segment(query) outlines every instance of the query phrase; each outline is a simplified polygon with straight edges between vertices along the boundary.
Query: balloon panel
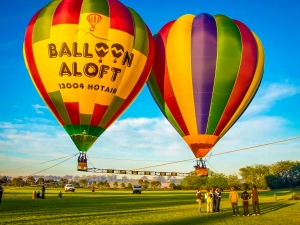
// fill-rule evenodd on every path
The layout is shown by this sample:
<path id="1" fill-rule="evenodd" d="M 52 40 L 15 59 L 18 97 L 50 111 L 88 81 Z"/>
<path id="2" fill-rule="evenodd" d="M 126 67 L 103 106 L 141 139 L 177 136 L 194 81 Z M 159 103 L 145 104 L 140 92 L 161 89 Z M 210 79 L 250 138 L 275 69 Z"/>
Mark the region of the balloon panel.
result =
<path id="1" fill-rule="evenodd" d="M 130 104 L 141 90 L 147 79 L 152 65 L 154 47 L 151 33 L 139 15 L 133 10 L 114 0 L 84 0 L 72 1 L 65 0 L 51 2 L 34 16 L 27 27 L 24 44 L 24 56 L 30 75 L 39 93 L 55 116 L 71 137 L 77 148 L 81 151 L 87 151 L 97 139 Z"/>
<path id="2" fill-rule="evenodd" d="M 191 148 L 196 157 L 204 157 L 240 116 L 252 99 L 258 87 L 257 81 L 261 80 L 263 67 L 263 63 L 259 63 L 264 58 L 260 40 L 242 23 L 222 15 L 213 16 L 204 13 L 196 16 L 192 15 L 185 15 L 165 25 L 157 34 L 155 38 L 156 52 L 153 69 L 148 81 L 148 87 L 160 108 L 166 117 Z"/>

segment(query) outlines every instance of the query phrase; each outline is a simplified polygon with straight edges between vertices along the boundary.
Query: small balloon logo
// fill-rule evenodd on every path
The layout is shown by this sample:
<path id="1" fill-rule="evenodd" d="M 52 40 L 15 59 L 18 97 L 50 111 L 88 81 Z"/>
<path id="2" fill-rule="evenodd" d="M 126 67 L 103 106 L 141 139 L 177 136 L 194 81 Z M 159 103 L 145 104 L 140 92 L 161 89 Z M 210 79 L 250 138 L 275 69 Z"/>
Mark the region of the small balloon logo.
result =
<path id="1" fill-rule="evenodd" d="M 89 14 L 87 17 L 88 22 L 90 23 L 92 27 L 91 26 L 90 31 L 94 32 L 92 31 L 97 28 L 95 26 L 101 21 L 102 17 L 98 14 Z"/>
<path id="2" fill-rule="evenodd" d="M 108 53 L 109 49 L 109 47 L 104 43 L 97 43 L 95 47 L 95 50 L 98 56 L 100 57 L 99 62 L 102 63 L 102 57 L 103 57 Z"/>
<path id="3" fill-rule="evenodd" d="M 115 60 L 112 62 L 116 63 L 117 62 L 117 58 L 121 57 L 123 55 L 124 51 L 124 47 L 122 45 L 118 44 L 113 44 L 111 47 L 111 49 L 113 57 L 115 57 Z"/>

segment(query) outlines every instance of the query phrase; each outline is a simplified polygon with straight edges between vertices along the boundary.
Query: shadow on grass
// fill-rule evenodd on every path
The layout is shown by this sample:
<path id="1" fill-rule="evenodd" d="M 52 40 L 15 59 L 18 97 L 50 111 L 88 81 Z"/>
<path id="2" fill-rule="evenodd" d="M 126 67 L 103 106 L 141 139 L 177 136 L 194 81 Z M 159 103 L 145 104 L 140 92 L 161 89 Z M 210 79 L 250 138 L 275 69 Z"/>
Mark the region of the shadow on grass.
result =
<path id="1" fill-rule="evenodd" d="M 260 210 L 261 214 L 266 214 L 271 212 L 276 211 L 283 208 L 291 206 L 297 203 L 285 204 L 287 203 L 278 203 L 280 204 L 272 203 L 260 203 Z M 251 206 L 252 208 L 252 205 Z"/>

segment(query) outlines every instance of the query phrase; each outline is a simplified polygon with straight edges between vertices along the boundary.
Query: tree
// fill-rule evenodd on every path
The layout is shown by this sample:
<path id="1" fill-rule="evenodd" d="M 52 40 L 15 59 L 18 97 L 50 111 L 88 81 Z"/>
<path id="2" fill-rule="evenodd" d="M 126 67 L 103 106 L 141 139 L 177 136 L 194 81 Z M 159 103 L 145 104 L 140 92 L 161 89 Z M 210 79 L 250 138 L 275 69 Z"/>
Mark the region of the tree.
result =
<path id="1" fill-rule="evenodd" d="M 144 180 L 142 184 L 143 189 L 147 189 L 149 185 L 149 181 L 148 180 Z"/>
<path id="2" fill-rule="evenodd" d="M 81 179 L 79 182 L 81 187 L 86 188 L 87 188 L 88 183 L 87 179 Z"/>
<path id="3" fill-rule="evenodd" d="M 252 185 L 256 185 L 258 189 L 264 189 L 268 187 L 266 177 L 271 174 L 270 169 L 268 166 L 264 165 L 256 165 L 254 166 L 249 166 L 242 168 L 239 169 L 240 173 L 240 174 L 245 182 Z"/>
<path id="4" fill-rule="evenodd" d="M 122 188 L 125 188 L 126 187 L 125 183 L 122 182 L 121 185 Z"/>
<path id="5" fill-rule="evenodd" d="M 138 182 L 138 184 L 142 186 L 144 181 L 142 180 L 144 179 L 139 179 Z"/>
<path id="6" fill-rule="evenodd" d="M 160 181 L 156 181 L 155 183 L 155 187 L 158 188 L 162 187 L 161 186 L 161 182 Z"/>
<path id="7" fill-rule="evenodd" d="M 228 179 L 224 174 L 220 173 L 216 173 L 212 174 L 209 178 L 208 176 L 207 184 L 207 188 L 205 189 L 210 189 L 216 187 L 218 187 L 222 189 L 222 190 L 227 189 L 228 185 Z"/>
<path id="8" fill-rule="evenodd" d="M 211 187 L 207 187 L 207 183 L 208 177 L 200 177 L 193 174 L 186 176 L 183 180 L 181 185 L 183 189 L 187 190 L 191 190 L 202 189 L 210 188 Z"/>
<path id="9" fill-rule="evenodd" d="M 118 186 L 119 186 L 117 181 L 116 180 L 113 184 L 114 188 L 118 188 Z"/>
<path id="10" fill-rule="evenodd" d="M 104 184 L 103 181 L 99 181 L 97 184 L 97 187 L 100 189 L 102 189 Z"/>
<path id="11" fill-rule="evenodd" d="M 170 182 L 169 187 L 171 190 L 175 190 L 176 188 L 176 184 L 172 183 L 171 184 Z"/>
<path id="12" fill-rule="evenodd" d="M 59 185 L 60 183 L 60 187 L 64 187 L 67 183 L 68 185 L 68 179 L 66 178 L 60 178 Z"/>
<path id="13" fill-rule="evenodd" d="M 128 189 L 132 189 L 132 183 L 128 183 L 127 186 Z"/>
<path id="14" fill-rule="evenodd" d="M 24 182 L 22 177 L 21 176 L 13 178 L 12 182 L 12 186 L 21 187 L 23 187 L 25 184 L 25 182 Z"/>
<path id="15" fill-rule="evenodd" d="M 38 184 L 41 185 L 45 183 L 45 181 L 43 177 L 39 177 L 37 181 Z"/>
<path id="16" fill-rule="evenodd" d="M 268 185 L 275 188 L 289 188 L 295 186 L 295 181 L 298 180 L 297 177 L 297 171 L 295 174 L 295 168 L 297 168 L 297 165 L 300 165 L 300 161 L 292 161 L 286 160 L 288 161 L 281 161 L 271 165 L 270 168 L 271 172 L 273 176 L 269 176 L 268 179 Z"/>
<path id="17" fill-rule="evenodd" d="M 26 180 L 26 183 L 30 186 L 34 185 L 36 182 L 36 181 L 33 176 L 28 176 Z"/>
<path id="18" fill-rule="evenodd" d="M 2 176 L 0 180 L 1 182 L 2 180 L 2 183 L 6 184 L 9 180 L 7 176 Z"/>
<path id="19" fill-rule="evenodd" d="M 237 189 L 242 189 L 242 184 L 239 179 L 237 175 L 229 175 L 227 179 L 228 186 L 227 187 L 227 188 L 234 187 L 239 188 Z"/>
<path id="20" fill-rule="evenodd" d="M 149 187 L 150 185 L 150 189 L 151 188 L 155 189 L 156 187 L 156 181 L 152 180 L 150 183 Z"/>

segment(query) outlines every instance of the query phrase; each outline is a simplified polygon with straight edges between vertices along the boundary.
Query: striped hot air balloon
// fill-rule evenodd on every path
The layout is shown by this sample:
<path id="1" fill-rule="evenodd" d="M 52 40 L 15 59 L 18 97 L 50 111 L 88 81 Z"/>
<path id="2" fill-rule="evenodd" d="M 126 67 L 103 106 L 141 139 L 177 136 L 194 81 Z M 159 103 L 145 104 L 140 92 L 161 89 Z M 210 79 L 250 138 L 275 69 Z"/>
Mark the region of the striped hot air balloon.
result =
<path id="1" fill-rule="evenodd" d="M 135 98 L 147 81 L 153 61 L 154 53 L 154 44 L 152 35 L 140 16 L 132 9 L 125 6 L 117 0 L 53 0 L 33 16 L 26 30 L 24 45 L 24 58 L 32 81 L 40 95 L 53 114 L 69 135 L 77 147 L 79 151 L 86 152 L 103 132 L 119 117 Z M 117 57 L 112 50 L 112 46 L 118 46 L 122 51 L 114 47 L 114 51 L 118 51 Z"/>
<path id="2" fill-rule="evenodd" d="M 169 22 L 160 29 L 155 38 L 155 58 L 152 72 L 148 80 L 148 87 L 157 104 L 165 116 L 188 145 L 197 158 L 204 157 L 244 112 L 254 96 L 262 79 L 264 62 L 264 54 L 262 45 L 258 37 L 245 25 L 239 21 L 231 19 L 223 15 L 213 16 L 203 13 L 196 16 L 192 15 L 184 15 L 174 21 Z"/>

